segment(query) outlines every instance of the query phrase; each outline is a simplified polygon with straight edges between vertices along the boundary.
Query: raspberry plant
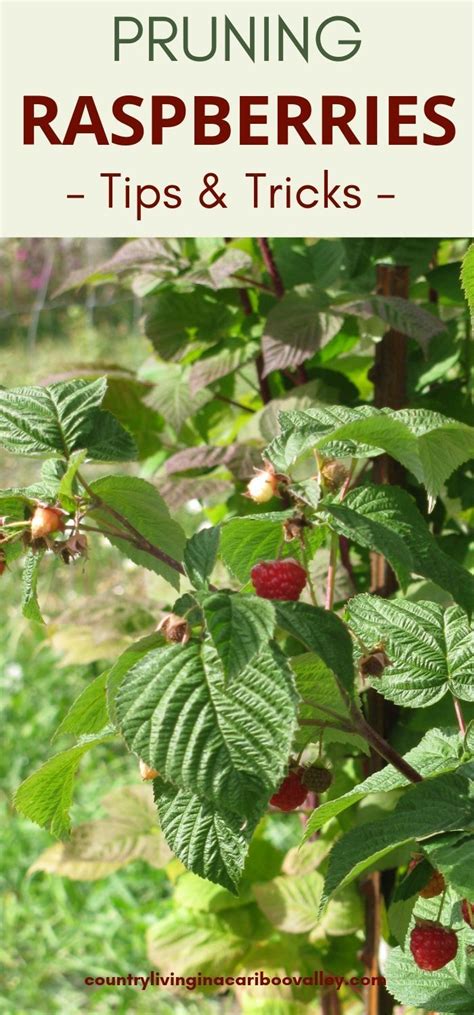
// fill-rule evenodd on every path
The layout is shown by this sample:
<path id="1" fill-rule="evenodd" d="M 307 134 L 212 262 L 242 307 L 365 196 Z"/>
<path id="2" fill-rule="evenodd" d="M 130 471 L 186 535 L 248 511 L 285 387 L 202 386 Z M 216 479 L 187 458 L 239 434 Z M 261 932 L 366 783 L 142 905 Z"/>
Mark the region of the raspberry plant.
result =
<path id="1" fill-rule="evenodd" d="M 19 811 L 66 843 L 36 866 L 74 876 L 74 865 L 96 860 L 121 864 L 138 855 L 165 866 L 173 855 L 188 872 L 177 881 L 178 909 L 152 931 L 149 954 L 180 961 L 169 949 L 169 939 L 182 939 L 204 928 L 218 953 L 227 942 L 232 971 L 279 963 L 292 972 L 343 964 L 342 974 L 379 970 L 380 920 L 391 949 L 377 1011 L 387 1012 L 393 1002 L 466 1013 L 474 1008 L 474 978 L 468 964 L 473 942 L 471 914 L 474 807 L 472 788 L 474 734 L 466 715 L 474 699 L 473 646 L 474 577 L 438 533 L 452 499 L 465 496 L 461 477 L 474 453 L 470 411 L 442 413 L 435 396 L 409 406 L 381 404 L 376 352 L 373 399 L 354 395 L 355 385 L 323 365 L 351 350 L 360 338 L 390 330 L 377 349 L 409 336 L 412 369 L 435 386 L 443 371 L 421 365 L 417 352 L 466 323 L 466 312 L 442 315 L 396 294 L 359 294 L 378 257 L 367 240 L 313 248 L 323 284 L 295 277 L 295 259 L 280 269 L 267 241 L 259 241 L 265 273 L 249 243 L 232 245 L 198 262 L 189 245 L 158 244 L 141 257 L 130 243 L 104 268 L 143 288 L 143 261 L 152 278 L 146 327 L 160 357 L 147 371 L 153 385 L 137 421 L 114 391 L 114 377 L 76 377 L 42 386 L 0 391 L 0 444 L 9 454 L 43 459 L 35 484 L 1 492 L 0 571 L 22 572 L 24 616 L 41 625 L 41 575 L 53 567 L 86 565 L 101 536 L 136 565 L 162 576 L 170 591 L 154 633 L 134 642 L 75 700 L 57 732 L 77 739 L 20 785 L 14 801 Z M 124 848 L 117 827 L 100 833 L 109 853 L 97 855 L 88 843 L 92 830 L 71 829 L 69 811 L 81 757 L 101 745 L 119 744 L 136 759 L 136 805 L 144 808 L 136 846 Z M 165 480 L 179 475 L 198 499 L 209 473 L 226 468 L 235 481 L 225 509 L 208 510 L 208 523 L 189 536 L 164 497 Z M 260 417 L 260 432 L 236 425 L 227 444 L 207 444 L 219 403 Z M 169 439 L 156 440 L 167 474 L 138 476 L 129 463 L 150 461 L 148 422 L 161 434 L 160 414 L 183 446 L 169 453 Z M 443 702 L 440 728 L 423 727 L 414 746 L 404 748 L 403 718 Z M 269 831 L 279 809 L 286 828 L 299 828 L 302 851 L 290 850 L 281 869 Z M 237 375 L 255 362 L 258 395 L 239 395 Z M 474 301 L 472 249 L 464 259 L 464 285 L 470 306 Z M 345 257 L 347 293 L 334 297 L 330 289 Z M 271 874 L 251 876 L 258 847 Z M 341 961 L 331 945 L 341 934 L 348 943 Z M 298 1005 L 315 1000 L 309 991 L 294 995 Z M 259 924 L 249 946 L 248 919 Z M 421 582 L 422 595 L 413 595 L 413 580 Z"/>

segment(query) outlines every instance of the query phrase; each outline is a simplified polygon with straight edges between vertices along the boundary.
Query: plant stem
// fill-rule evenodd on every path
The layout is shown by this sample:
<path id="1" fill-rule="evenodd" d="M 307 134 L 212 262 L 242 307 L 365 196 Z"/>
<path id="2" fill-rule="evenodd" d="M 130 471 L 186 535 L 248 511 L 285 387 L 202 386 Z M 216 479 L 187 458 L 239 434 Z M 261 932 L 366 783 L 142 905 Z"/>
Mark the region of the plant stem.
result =
<path id="1" fill-rule="evenodd" d="M 413 783 L 418 783 L 424 780 L 421 774 L 416 770 L 367 722 L 354 703 L 350 703 L 350 714 L 355 728 L 362 735 L 378 754 L 391 764 L 408 780 Z"/>
<path id="2" fill-rule="evenodd" d="M 78 471 L 77 475 L 78 479 L 95 504 L 95 507 L 109 514 L 134 537 L 128 540 L 134 543 L 140 549 L 149 554 L 179 573 L 185 576 L 185 571 L 183 565 L 150 542 L 129 522 L 127 518 L 100 498 L 95 493 Z M 119 538 L 127 538 L 126 534 L 122 534 Z"/>
<path id="3" fill-rule="evenodd" d="M 457 698 L 453 696 L 453 703 L 456 716 L 460 732 L 463 737 L 465 736 L 467 731 L 467 727 L 460 702 Z"/>
<path id="4" fill-rule="evenodd" d="M 325 605 L 326 610 L 332 610 L 334 603 L 335 585 L 337 561 L 339 545 L 338 535 L 335 533 L 331 533 L 331 539 L 329 565 L 328 569 Z"/>
<path id="5" fill-rule="evenodd" d="M 265 266 L 272 280 L 274 291 L 277 298 L 281 298 L 284 294 L 285 290 L 283 281 L 275 261 L 267 238 L 258 238 L 257 242 L 260 249 Z"/>
<path id="6" fill-rule="evenodd" d="M 318 605 L 317 596 L 310 570 L 304 531 L 301 531 L 301 550 L 304 566 L 307 576 L 308 585 L 312 603 L 316 608 Z"/>

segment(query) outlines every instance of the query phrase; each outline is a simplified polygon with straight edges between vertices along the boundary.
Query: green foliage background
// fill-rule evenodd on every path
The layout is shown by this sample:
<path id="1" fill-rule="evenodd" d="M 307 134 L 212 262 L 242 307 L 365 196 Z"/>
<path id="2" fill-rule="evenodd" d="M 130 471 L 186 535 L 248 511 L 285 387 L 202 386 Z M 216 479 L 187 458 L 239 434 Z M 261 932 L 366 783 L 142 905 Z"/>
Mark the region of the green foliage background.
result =
<path id="1" fill-rule="evenodd" d="M 277 304 L 254 241 L 191 240 L 182 242 L 138 241 L 97 250 L 93 244 L 7 243 L 2 249 L 4 314 L 0 324 L 0 366 L 5 387 L 108 375 L 105 406 L 130 430 L 138 448 L 138 464 L 112 467 L 153 481 L 189 537 L 205 522 L 215 524 L 232 515 L 252 515 L 256 508 L 241 496 L 262 449 L 275 435 L 277 410 L 287 410 L 291 438 L 291 410 L 338 404 L 353 410 L 372 401 L 373 347 L 390 325 L 409 334 L 408 367 L 409 405 L 446 414 L 462 425 L 473 423 L 470 321 L 460 282 L 460 265 L 468 241 L 330 241 L 276 240 L 271 244 L 287 293 Z M 46 759 L 45 745 L 76 695 L 132 642 L 153 631 L 163 608 L 173 601 L 166 574 L 135 567 L 108 544 L 96 541 L 90 562 L 71 571 L 54 565 L 42 580 L 41 607 L 47 623 L 46 632 L 18 618 L 18 571 L 13 568 L 1 581 L 5 593 L 1 645 L 6 703 L 4 800 L 8 818 L 6 846 L 6 998 L 15 995 L 15 1013 L 93 1011 L 232 1011 L 235 1001 L 155 999 L 129 991 L 84 993 L 82 975 L 149 971 L 143 938 L 150 929 L 151 947 L 162 948 L 173 931 L 177 903 L 196 907 L 192 883 L 179 867 L 165 872 L 136 859 L 131 866 L 91 884 L 26 871 L 52 839 L 9 808 L 11 792 Z M 473 472 L 468 461 L 445 482 L 442 475 L 429 476 L 433 497 L 441 493 L 429 522 L 433 539 L 450 560 L 450 569 L 472 566 Z M 97 801 L 118 785 L 137 782 L 135 760 L 117 747 L 105 745 L 84 758 L 80 790 L 72 809 L 73 826 L 98 817 Z M 265 881 L 264 868 L 273 854 L 268 878 L 278 875 L 286 852 L 299 841 L 300 826 L 270 818 L 254 848 L 254 881 Z M 394 734 L 394 744 L 402 754 L 417 743 L 425 732 L 445 722 L 445 709 L 436 689 L 417 711 L 408 697 Z M 375 295 L 375 266 L 382 262 L 410 266 L 410 311 Z M 406 587 L 406 600 L 449 603 L 454 584 L 439 583 L 439 570 L 416 581 L 403 572 L 404 556 L 394 542 L 393 562 Z M 243 582 L 248 574 L 250 545 L 241 552 L 242 528 L 232 543 L 232 524 L 225 529 L 225 560 L 232 575 Z M 36 464 L 6 455 L 2 460 L 3 486 L 25 486 L 37 480 Z M 321 955 L 321 966 L 348 968 L 361 945 L 349 923 L 346 950 L 332 937 L 332 953 Z M 367 589 L 369 544 L 353 555 L 352 592 Z M 261 520 L 256 556 L 276 554 L 271 527 Z M 408 485 L 426 519 L 428 510 L 421 488 L 411 475 Z M 275 448 L 275 465 L 284 471 L 291 461 L 280 441 Z M 335 605 L 347 599 L 347 576 L 339 572 Z M 350 790 L 356 778 L 349 767 L 337 790 Z M 349 518 L 339 511 L 340 532 L 353 537 Z M 314 567 L 314 586 L 324 588 L 324 575 Z M 262 889 L 259 903 L 266 914 L 270 903 Z M 309 443 L 315 445 L 314 421 L 309 420 Z M 464 704 L 466 719 L 474 718 L 474 706 Z M 469 290 L 470 262 L 465 263 L 464 280 Z M 293 937 L 282 927 L 289 953 Z M 323 885 L 314 885 L 315 906 Z"/>

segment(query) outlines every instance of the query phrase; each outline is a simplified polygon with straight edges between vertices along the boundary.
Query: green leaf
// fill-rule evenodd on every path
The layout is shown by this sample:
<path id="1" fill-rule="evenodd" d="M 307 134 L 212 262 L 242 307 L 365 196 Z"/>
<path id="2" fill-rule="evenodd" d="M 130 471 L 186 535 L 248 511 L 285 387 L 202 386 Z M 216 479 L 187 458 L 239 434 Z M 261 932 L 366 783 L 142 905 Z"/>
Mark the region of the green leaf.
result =
<path id="1" fill-rule="evenodd" d="M 474 653 L 474 625 L 459 607 L 444 608 L 437 603 L 424 601 L 414 602 L 398 599 L 390 601 L 373 595 L 363 594 L 352 599 L 347 607 L 349 625 L 370 649 L 382 641 L 391 663 L 376 682 L 377 690 L 390 700 L 405 707 L 421 707 L 433 704 L 449 692 L 463 700 L 474 701 L 474 682 L 472 674 L 472 660 Z"/>
<path id="2" fill-rule="evenodd" d="M 78 735 L 99 733 L 107 724 L 108 718 L 106 696 L 106 687 L 109 674 L 107 670 L 95 679 L 82 691 L 69 710 L 54 733 L 53 740 L 64 734 L 73 734 Z"/>
<path id="3" fill-rule="evenodd" d="M 84 754 L 97 745 L 108 742 L 113 738 L 109 735 L 94 736 L 48 760 L 42 767 L 27 778 L 17 790 L 14 796 L 14 805 L 19 812 L 37 824 L 48 829 L 54 835 L 59 838 L 67 835 L 70 830 L 70 821 L 69 810 L 71 806 L 75 776 L 80 761 Z"/>
<path id="4" fill-rule="evenodd" d="M 320 347 L 328 342 L 341 328 L 341 320 L 339 316 L 323 312 L 328 303 L 319 286 L 302 285 L 287 293 L 272 309 L 264 327 L 262 350 L 264 362 L 264 377 L 274 370 L 293 369 L 312 356 Z"/>
<path id="5" fill-rule="evenodd" d="M 220 885 L 235 894 L 243 869 L 249 842 L 255 826 L 253 822 L 246 822 L 244 817 L 224 808 L 217 808 L 212 802 L 189 791 L 177 788 L 159 778 L 153 784 L 161 828 L 168 844 L 178 859 L 182 861 L 189 870 Z"/>
<path id="6" fill-rule="evenodd" d="M 186 544 L 183 563 L 188 577 L 192 585 L 196 588 L 207 587 L 208 581 L 215 564 L 220 540 L 220 530 L 218 526 L 214 526 L 202 529 L 191 537 Z"/>
<path id="7" fill-rule="evenodd" d="M 377 503 L 377 514 L 373 510 L 373 499 L 362 499 L 357 490 L 356 505 L 359 509 L 353 509 L 352 500 L 347 498 L 344 504 L 323 502 L 321 506 L 326 509 L 334 530 L 357 544 L 368 548 L 379 553 L 387 559 L 396 573 L 402 588 L 406 589 L 411 574 L 414 570 L 414 560 L 402 534 L 384 524 L 385 513 L 391 519 L 385 491 L 373 486 L 372 490 Z M 369 506 L 370 516 L 366 509 L 367 502 Z M 360 510 L 361 502 L 364 511 Z"/>
<path id="8" fill-rule="evenodd" d="M 259 351 L 259 345 L 249 342 L 244 344 L 240 338 L 233 341 L 227 337 L 225 346 L 213 355 L 200 357 L 191 368 L 189 376 L 189 388 L 193 396 L 204 388 L 225 376 L 235 372 L 238 368 L 255 359 Z"/>
<path id="9" fill-rule="evenodd" d="M 213 802 L 216 806 L 245 816 L 260 810 L 285 774 L 295 725 L 296 699 L 292 675 L 281 652 L 276 646 L 267 648 L 235 679 L 229 681 L 225 690 L 223 673 L 216 654 L 210 646 L 192 643 L 186 646 L 174 646 L 150 652 L 128 672 L 117 695 L 117 711 L 126 742 L 145 762 L 158 770 L 164 780 Z"/>
<path id="10" fill-rule="evenodd" d="M 345 624 L 332 612 L 301 602 L 275 602 L 277 624 L 303 644 L 310 651 L 318 655 L 336 676 L 343 688 L 352 695 L 354 683 L 354 670 L 351 639 Z"/>
<path id="11" fill-rule="evenodd" d="M 329 708 L 338 714 L 342 723 L 349 721 L 349 712 L 342 699 L 334 673 L 330 670 L 320 658 L 313 653 L 307 653 L 290 659 L 290 664 L 296 678 L 296 686 L 302 700 L 298 717 L 323 722 L 328 720 L 328 715 L 323 708 Z M 368 745 L 359 734 L 327 727 L 324 732 L 324 745 L 335 743 L 352 746 L 363 753 L 369 753 Z M 318 738 L 318 731 L 307 726 L 302 726 L 297 733 L 297 744 L 300 748 Z M 303 700 L 311 701 L 311 705 L 304 704 Z M 332 717 L 332 721 L 337 721 Z"/>
<path id="12" fill-rule="evenodd" d="M 417 341 L 426 353 L 430 341 L 434 336 L 446 330 L 446 326 L 441 320 L 409 300 L 395 296 L 372 296 L 368 299 L 357 301 L 346 305 L 342 308 L 345 313 L 352 314 L 365 318 L 378 317 L 391 328 Z"/>
<path id="13" fill-rule="evenodd" d="M 430 579 L 444 589 L 471 615 L 474 608 L 474 577 L 454 559 L 443 552 L 429 530 L 412 497 L 405 491 L 397 487 L 367 485 L 349 492 L 342 504 L 325 502 L 323 506 L 331 517 L 333 527 L 342 534 L 372 549 L 384 548 L 380 541 L 386 538 L 386 550 L 384 554 L 397 572 L 403 585 L 406 580 L 407 554 L 411 555 L 410 573 Z M 406 546 L 402 559 L 399 553 L 401 539 Z"/>
<path id="14" fill-rule="evenodd" d="M 474 896 L 474 873 L 472 860 L 474 853 L 474 836 L 471 831 L 452 833 L 430 840 L 423 844 L 424 851 L 435 868 L 443 873 L 448 884 L 462 897 L 471 900 Z"/>
<path id="15" fill-rule="evenodd" d="M 22 573 L 22 611 L 24 616 L 28 619 L 41 624 L 45 624 L 39 606 L 37 595 L 37 588 L 40 564 L 44 555 L 42 551 L 38 552 L 30 549 L 25 558 Z"/>
<path id="16" fill-rule="evenodd" d="M 229 678 L 237 676 L 253 659 L 258 653 L 265 649 L 273 636 L 275 621 L 275 610 L 270 602 L 251 595 L 234 594 L 223 591 L 200 597 L 206 623 L 212 641 L 221 661 L 225 676 Z"/>
<path id="17" fill-rule="evenodd" d="M 340 406 L 284 413 L 280 415 L 281 434 L 270 445 L 265 452 L 277 469 L 284 472 L 308 449 L 315 449 L 329 457 L 371 457 L 385 452 L 397 460 L 425 485 L 432 506 L 444 484 L 454 470 L 474 454 L 474 428 L 425 409 L 406 409 L 395 412 L 387 409 L 378 409 L 368 406 L 352 409 Z"/>
<path id="18" fill-rule="evenodd" d="M 461 828 L 474 821 L 474 805 L 468 780 L 458 774 L 443 774 L 434 779 L 421 782 L 411 787 L 402 797 L 393 811 L 381 820 L 352 829 L 336 843 L 330 855 L 324 890 L 323 903 L 327 902 L 333 893 L 351 882 L 370 866 L 380 860 L 396 847 L 416 839 L 422 840 L 439 832 Z"/>
<path id="19" fill-rule="evenodd" d="M 288 556 L 299 557 L 293 543 L 283 543 L 283 522 L 288 515 L 284 512 L 280 514 L 275 513 L 270 517 L 240 518 L 231 520 L 222 525 L 221 533 L 220 554 L 230 572 L 242 583 L 248 583 L 251 569 L 258 561 L 266 559 L 275 559 L 279 554 L 280 546 L 282 557 Z"/>
<path id="20" fill-rule="evenodd" d="M 164 501 L 154 486 L 139 478 L 128 476 L 107 476 L 95 481 L 91 485 L 92 492 L 115 511 L 127 519 L 144 539 L 176 561 L 182 562 L 185 544 L 185 535 L 180 525 L 172 519 Z M 127 540 L 110 534 L 109 541 L 134 562 L 161 575 L 175 588 L 179 588 L 179 574 L 169 565 L 145 549 L 140 548 Z M 100 506 L 89 513 L 105 527 L 114 529 L 121 523 L 107 512 L 106 507 Z"/>
<path id="21" fill-rule="evenodd" d="M 71 454 L 67 468 L 60 480 L 57 493 L 57 497 L 61 505 L 65 510 L 74 511 L 76 505 L 74 500 L 75 488 L 75 483 L 78 471 L 85 460 L 87 453 L 85 450 L 80 450 Z"/>
<path id="22" fill-rule="evenodd" d="M 467 251 L 463 259 L 461 271 L 461 282 L 471 314 L 471 316 L 474 316 L 474 244 L 472 244 Z"/>
<path id="23" fill-rule="evenodd" d="M 111 723 L 118 726 L 118 721 L 116 713 L 116 695 L 124 676 L 143 656 L 148 654 L 151 650 L 164 645 L 164 639 L 162 634 L 156 632 L 139 640 L 128 647 L 119 657 L 108 673 L 106 694 L 108 715 Z"/>
<path id="24" fill-rule="evenodd" d="M 154 409 L 179 433 L 184 422 L 195 415 L 213 396 L 212 391 L 205 388 L 192 392 L 190 388 L 190 369 L 176 364 L 161 364 L 152 372 L 152 379 L 155 383 L 155 387 L 146 398 L 146 405 Z"/>
<path id="25" fill-rule="evenodd" d="M 72 452 L 81 449 L 86 449 L 89 459 L 101 461 L 119 461 L 135 458 L 136 450 L 133 440 L 112 415 L 99 409 L 106 391 L 106 377 L 90 382 L 81 379 L 56 383 L 48 387 L 28 387 L 0 391 L 0 443 L 9 453 L 37 456 L 55 456 L 69 458 Z"/>
<path id="26" fill-rule="evenodd" d="M 409 785 L 408 781 L 393 765 L 388 765 L 382 770 L 373 774 L 353 789 L 336 799 L 330 800 L 320 805 L 309 818 L 303 839 L 306 840 L 329 821 L 370 794 L 389 792 Z M 461 742 L 459 734 L 437 729 L 433 729 L 428 731 L 418 745 L 411 750 L 404 756 L 406 761 L 423 776 L 427 777 L 456 770 L 460 764 Z"/>
<path id="27" fill-rule="evenodd" d="M 153 298 L 151 312 L 145 322 L 146 334 L 163 360 L 179 360 L 192 339 L 211 345 L 218 340 L 226 337 L 233 320 L 231 312 L 225 304 L 202 290 L 189 292 L 165 290 Z"/>

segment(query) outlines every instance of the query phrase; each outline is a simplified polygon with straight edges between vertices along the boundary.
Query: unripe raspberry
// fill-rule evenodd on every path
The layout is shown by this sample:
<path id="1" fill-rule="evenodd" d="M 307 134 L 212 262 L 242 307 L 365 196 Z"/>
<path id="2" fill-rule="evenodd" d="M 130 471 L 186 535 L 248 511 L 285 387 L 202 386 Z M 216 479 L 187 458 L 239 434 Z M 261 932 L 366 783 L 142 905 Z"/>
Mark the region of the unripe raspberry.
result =
<path id="1" fill-rule="evenodd" d="M 431 972 L 442 968 L 455 958 L 458 948 L 458 941 L 456 933 L 452 930 L 444 927 L 438 923 L 430 921 L 417 920 L 410 937 L 410 949 L 414 959 L 419 968 Z"/>
<path id="2" fill-rule="evenodd" d="M 281 560 L 264 561 L 254 566 L 251 571 L 251 577 L 257 596 L 272 600 L 298 600 L 307 580 L 307 574 L 303 567 L 292 557 Z"/>
<path id="3" fill-rule="evenodd" d="M 429 878 L 427 882 L 419 892 L 420 897 L 426 899 L 430 899 L 438 896 L 442 894 L 446 887 L 444 876 L 438 871 L 434 870 Z M 413 857 L 408 866 L 408 871 L 412 871 L 416 868 L 423 858 L 421 855 Z"/>
<path id="4" fill-rule="evenodd" d="M 59 509 L 52 507 L 46 507 L 38 506 L 35 510 L 31 520 L 31 535 L 34 540 L 42 538 L 55 532 L 64 530 L 64 518 L 62 513 Z"/>
<path id="5" fill-rule="evenodd" d="M 191 629 L 186 619 L 178 615 L 170 614 L 159 623 L 157 630 L 162 632 L 167 642 L 186 644 L 189 640 L 191 636 Z"/>
<path id="6" fill-rule="evenodd" d="M 278 790 L 270 799 L 270 803 L 281 810 L 287 812 L 294 810 L 302 804 L 307 796 L 308 790 L 301 780 L 301 769 L 297 769 L 286 776 Z"/>
<path id="7" fill-rule="evenodd" d="M 247 488 L 247 494 L 255 503 L 260 504 L 268 502 L 276 494 L 278 487 L 278 480 L 273 470 L 270 468 L 257 471 L 256 475 L 249 481 Z"/>
<path id="8" fill-rule="evenodd" d="M 320 470 L 324 486 L 329 492 L 337 492 L 343 485 L 347 479 L 349 474 L 347 469 L 340 460 L 327 460 L 323 462 Z"/>
<path id="9" fill-rule="evenodd" d="M 308 791 L 312 791 L 318 794 L 326 791 L 332 785 L 333 777 L 328 768 L 321 764 L 315 764 L 309 766 L 303 770 L 302 780 Z"/>
<path id="10" fill-rule="evenodd" d="M 467 901 L 469 900 L 463 899 L 461 905 L 461 909 L 463 918 L 466 923 L 469 927 L 474 928 L 474 903 Z"/>
<path id="11" fill-rule="evenodd" d="M 362 657 L 359 662 L 359 670 L 362 677 L 380 678 L 384 672 L 385 668 L 392 663 L 382 648 L 376 648 L 370 653 Z"/>
<path id="12" fill-rule="evenodd" d="M 159 772 L 155 769 L 149 766 L 141 759 L 139 761 L 139 767 L 140 775 L 143 781 L 149 781 L 153 780 L 159 776 Z"/>

